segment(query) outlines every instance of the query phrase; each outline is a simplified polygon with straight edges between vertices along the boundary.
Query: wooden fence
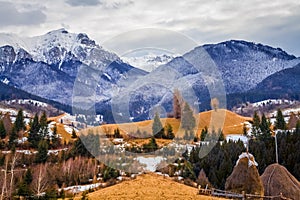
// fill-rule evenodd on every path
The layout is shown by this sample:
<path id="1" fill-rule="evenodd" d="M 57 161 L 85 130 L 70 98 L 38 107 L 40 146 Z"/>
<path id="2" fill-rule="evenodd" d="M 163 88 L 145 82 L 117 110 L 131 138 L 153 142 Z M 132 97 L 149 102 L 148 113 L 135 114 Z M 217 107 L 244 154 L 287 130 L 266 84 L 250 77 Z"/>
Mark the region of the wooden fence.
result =
<path id="1" fill-rule="evenodd" d="M 244 200 L 249 199 L 253 199 L 272 200 L 292 200 L 292 199 L 285 197 L 281 194 L 277 196 L 265 196 L 250 194 L 246 194 L 244 191 L 242 194 L 236 193 L 230 191 L 226 191 L 212 188 L 212 189 L 205 188 L 201 188 L 201 186 L 198 187 L 199 191 L 199 194 L 204 195 L 219 197 L 227 198 L 232 199 L 240 199 Z"/>

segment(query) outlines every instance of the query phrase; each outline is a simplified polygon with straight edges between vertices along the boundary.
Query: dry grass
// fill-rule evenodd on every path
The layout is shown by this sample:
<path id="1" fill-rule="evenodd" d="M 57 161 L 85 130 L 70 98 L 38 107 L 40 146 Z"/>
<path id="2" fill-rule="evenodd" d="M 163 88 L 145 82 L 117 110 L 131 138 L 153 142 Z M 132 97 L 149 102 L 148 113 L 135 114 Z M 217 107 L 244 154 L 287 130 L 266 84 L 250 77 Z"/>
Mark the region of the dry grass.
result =
<path id="1" fill-rule="evenodd" d="M 208 127 L 213 128 L 217 131 L 219 128 L 223 131 L 224 135 L 233 134 L 242 134 L 243 132 L 243 123 L 247 121 L 252 121 L 252 118 L 246 117 L 241 116 L 228 110 L 223 109 L 219 109 L 216 111 L 213 110 L 199 113 L 199 118 L 198 129 L 197 134 L 200 135 L 202 130 L 205 126 Z"/>
<path id="2" fill-rule="evenodd" d="M 300 199 L 300 184 L 298 180 L 284 167 L 278 164 L 272 164 L 267 167 L 261 177 L 265 190 L 265 195 L 276 196 L 280 194 L 281 193 L 286 197 L 294 199 Z"/>
<path id="3" fill-rule="evenodd" d="M 220 127 L 225 135 L 230 134 L 243 134 L 243 123 L 247 121 L 251 121 L 252 119 L 248 117 L 244 117 L 230 111 L 223 109 L 219 109 L 216 111 L 213 110 L 199 113 L 196 118 L 198 125 L 196 128 L 197 132 L 197 135 L 200 135 L 202 130 L 204 127 L 213 128 L 217 131 Z M 116 124 L 111 124 L 103 125 L 97 128 L 98 132 L 106 134 L 112 134 L 115 129 L 119 128 L 122 135 L 126 137 L 128 134 L 135 133 L 139 130 L 142 132 L 152 133 L 152 126 L 153 120 L 147 120 L 145 121 L 132 123 Z M 180 120 L 172 118 L 164 118 L 160 120 L 164 126 L 168 123 L 172 126 L 174 134 L 178 136 L 183 136 L 184 132 L 180 128 Z"/>
<path id="4" fill-rule="evenodd" d="M 196 199 L 201 200 L 218 200 L 221 198 L 198 195 L 198 189 L 184 185 L 158 175 L 150 173 L 152 174 L 144 174 L 137 177 L 137 179 L 122 182 L 122 183 L 106 188 L 98 190 L 98 191 L 88 194 L 88 198 L 92 200 L 100 199 L 113 200 L 129 200 L 133 199 L 138 200 L 174 200 L 172 199 L 181 200 L 192 200 Z M 76 198 L 80 200 L 80 197 Z"/>
<path id="5" fill-rule="evenodd" d="M 109 124 L 98 127 L 98 131 L 101 133 L 109 134 L 113 134 L 114 130 L 118 128 L 119 128 L 122 135 L 126 137 L 128 135 L 136 133 L 139 130 L 142 134 L 143 132 L 150 133 L 152 132 L 152 125 L 153 121 L 151 120 L 145 120 L 147 121 L 135 122 L 131 123 L 115 124 Z M 174 133 L 177 133 L 179 129 L 180 121 L 176 119 L 172 118 L 165 118 L 161 119 L 162 124 L 164 127 L 167 123 L 171 125 Z"/>
<path id="6" fill-rule="evenodd" d="M 67 145 L 70 141 L 74 141 L 75 140 L 71 138 L 71 134 L 66 131 L 64 127 L 64 124 L 59 123 L 55 124 L 57 125 L 57 133 L 60 134 L 63 139 L 62 138 L 62 142 L 63 144 L 65 140 L 66 143 Z"/>
<path id="7" fill-rule="evenodd" d="M 238 163 L 238 165 L 234 167 L 232 174 L 227 178 L 225 185 L 225 189 L 231 191 L 236 192 L 241 194 L 244 190 L 247 194 L 264 195 L 264 189 L 263 184 L 260 177 L 257 169 L 255 165 L 248 166 L 248 158 L 241 158 Z M 252 161 L 254 161 L 254 158 L 251 158 Z"/>
<path id="8" fill-rule="evenodd" d="M 66 115 L 67 114 L 62 114 L 54 117 L 50 117 L 49 116 L 48 121 L 52 121 L 59 122 L 62 117 Z"/>

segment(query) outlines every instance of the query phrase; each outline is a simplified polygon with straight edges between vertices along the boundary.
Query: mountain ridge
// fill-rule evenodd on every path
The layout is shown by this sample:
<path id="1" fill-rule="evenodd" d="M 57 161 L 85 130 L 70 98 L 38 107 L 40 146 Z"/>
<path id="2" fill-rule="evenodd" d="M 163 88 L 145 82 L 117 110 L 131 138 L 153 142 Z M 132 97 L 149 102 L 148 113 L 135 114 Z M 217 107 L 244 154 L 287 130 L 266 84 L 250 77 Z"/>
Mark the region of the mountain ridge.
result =
<path id="1" fill-rule="evenodd" d="M 179 89 L 184 97 L 190 98 L 190 104 L 194 106 L 196 110 L 204 110 L 210 107 L 209 100 L 213 97 L 210 90 L 216 85 L 224 85 L 225 95 L 248 92 L 255 88 L 266 78 L 275 73 L 285 69 L 291 68 L 300 63 L 300 59 L 278 48 L 274 48 L 269 46 L 241 40 L 231 40 L 215 44 L 208 44 L 197 47 L 181 56 L 177 56 L 165 64 L 159 66 L 149 73 L 123 62 L 121 57 L 104 49 L 84 33 L 70 33 L 64 29 L 51 31 L 44 35 L 31 38 L 22 42 L 20 38 L 12 35 L 9 41 L 9 34 L 0 40 L 0 81 L 9 85 L 39 96 L 66 104 L 71 105 L 74 94 L 83 97 L 77 104 L 81 105 L 84 101 L 95 101 L 97 112 L 104 113 L 111 109 L 113 100 L 120 97 L 119 105 L 129 104 L 129 114 L 125 118 L 136 121 L 149 119 L 149 113 L 158 106 L 165 110 L 164 115 L 172 111 L 172 94 L 175 89 Z M 216 67 L 215 71 L 220 75 L 216 74 L 206 65 L 210 63 Z M 79 83 L 79 91 L 74 91 L 74 82 Z M 127 110 L 117 110 L 120 116 Z M 12 46 L 8 44 L 1 46 L 6 39 Z M 79 70 L 83 76 L 78 76 Z M 208 60 L 200 60 L 204 58 Z"/>

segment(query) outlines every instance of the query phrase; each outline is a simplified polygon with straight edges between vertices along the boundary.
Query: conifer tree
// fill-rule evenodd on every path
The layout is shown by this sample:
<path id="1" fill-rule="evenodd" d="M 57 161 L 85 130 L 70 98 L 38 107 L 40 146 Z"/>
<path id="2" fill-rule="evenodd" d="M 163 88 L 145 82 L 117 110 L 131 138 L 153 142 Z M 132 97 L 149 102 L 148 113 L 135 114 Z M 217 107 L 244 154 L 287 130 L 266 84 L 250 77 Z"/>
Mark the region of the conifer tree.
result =
<path id="1" fill-rule="evenodd" d="M 77 135 L 75 129 L 73 127 L 72 132 L 71 138 L 74 138 L 72 139 L 77 138 Z"/>
<path id="2" fill-rule="evenodd" d="M 30 197 L 31 193 L 32 193 L 29 186 L 33 179 L 32 174 L 30 169 L 31 168 L 27 169 L 23 179 L 20 183 L 18 189 L 17 193 L 19 196 Z"/>
<path id="3" fill-rule="evenodd" d="M 261 121 L 260 123 L 260 118 L 255 110 L 253 117 L 252 133 L 252 136 L 256 137 L 260 134 L 261 130 L 260 132 L 260 127 Z"/>
<path id="4" fill-rule="evenodd" d="M 153 122 L 152 128 L 152 132 L 156 139 L 157 138 L 162 138 L 163 134 L 164 134 L 164 130 L 162 124 L 160 120 L 159 114 L 156 111 L 155 116 Z"/>
<path id="5" fill-rule="evenodd" d="M 58 125 L 54 124 L 53 130 L 51 138 L 51 141 L 52 147 L 57 148 L 60 144 L 60 138 L 58 137 L 57 130 L 57 126 Z"/>
<path id="6" fill-rule="evenodd" d="M 48 155 L 48 144 L 46 140 L 41 140 L 38 144 L 38 153 L 36 155 L 36 163 L 45 163 L 47 159 Z"/>
<path id="7" fill-rule="evenodd" d="M 15 144 L 17 142 L 15 142 L 17 138 L 18 138 L 17 133 L 15 126 L 13 126 L 11 133 L 9 137 L 9 145 L 11 149 Z"/>
<path id="8" fill-rule="evenodd" d="M 260 138 L 263 139 L 267 139 L 271 137 L 271 134 L 270 123 L 267 119 L 265 115 L 266 114 L 263 114 L 261 120 L 260 128 L 261 132 Z"/>
<path id="9" fill-rule="evenodd" d="M 218 129 L 218 133 L 219 139 L 217 140 L 222 141 L 226 140 L 225 139 L 225 137 L 223 131 L 220 129 Z"/>
<path id="10" fill-rule="evenodd" d="M 47 116 L 45 111 L 44 111 L 40 119 L 39 125 L 40 123 L 40 129 L 39 133 L 41 134 L 42 138 L 44 138 L 48 135 L 48 131 Z"/>
<path id="11" fill-rule="evenodd" d="M 245 122 L 243 125 L 243 135 L 245 136 L 249 135 L 248 134 L 247 128 Z"/>
<path id="12" fill-rule="evenodd" d="M 118 128 L 114 130 L 114 138 L 121 138 L 121 136 L 119 128 Z M 138 136 L 140 136 L 139 134 Z"/>
<path id="13" fill-rule="evenodd" d="M 23 110 L 21 108 L 18 112 L 15 122 L 14 121 L 15 130 L 17 133 L 22 130 L 25 130 L 26 127 L 25 126 L 24 118 L 23 114 Z"/>
<path id="14" fill-rule="evenodd" d="M 173 97 L 173 114 L 175 119 L 180 119 L 181 117 L 181 98 L 180 93 L 178 89 L 177 88 L 174 92 Z"/>
<path id="15" fill-rule="evenodd" d="M 0 120 L 0 138 L 3 139 L 5 138 L 7 134 L 6 133 L 6 132 L 3 120 Z"/>
<path id="16" fill-rule="evenodd" d="M 275 129 L 286 130 L 286 123 L 284 119 L 284 117 L 281 110 L 279 109 L 278 108 L 277 113 L 275 124 Z"/>
<path id="17" fill-rule="evenodd" d="M 185 103 L 182 114 L 181 119 L 181 128 L 185 130 L 189 131 L 194 129 L 196 124 L 195 119 L 193 115 L 193 112 L 188 103 Z"/>
<path id="18" fill-rule="evenodd" d="M 204 141 L 208 133 L 208 129 L 206 126 L 203 130 L 202 128 L 200 139 L 202 141 Z"/>
<path id="19" fill-rule="evenodd" d="M 165 128 L 166 132 L 166 139 L 173 139 L 175 136 L 173 132 L 173 130 L 172 126 L 168 123 L 167 123 Z"/>
<path id="20" fill-rule="evenodd" d="M 144 144 L 143 147 L 143 148 L 146 152 L 150 152 L 155 151 L 158 149 L 158 146 L 154 137 L 152 137 L 149 142 L 148 144 Z"/>
<path id="21" fill-rule="evenodd" d="M 36 113 L 33 119 L 30 123 L 30 127 L 28 140 L 33 148 L 37 148 L 38 146 L 38 144 L 42 138 L 40 134 L 39 135 L 40 126 L 38 116 Z"/>

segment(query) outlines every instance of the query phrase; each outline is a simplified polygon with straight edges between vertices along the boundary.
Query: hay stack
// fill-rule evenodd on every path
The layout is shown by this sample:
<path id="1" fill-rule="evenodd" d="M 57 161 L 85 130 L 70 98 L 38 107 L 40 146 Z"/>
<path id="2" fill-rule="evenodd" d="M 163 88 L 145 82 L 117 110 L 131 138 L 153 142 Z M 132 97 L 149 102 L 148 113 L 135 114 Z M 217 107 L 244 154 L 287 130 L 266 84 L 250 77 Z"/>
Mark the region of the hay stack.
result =
<path id="1" fill-rule="evenodd" d="M 300 184 L 298 180 L 284 167 L 278 164 L 272 164 L 267 167 L 261 177 L 265 190 L 265 195 L 268 196 L 275 196 L 280 195 L 281 192 L 285 197 L 286 197 L 297 200 L 300 199 Z"/>
<path id="2" fill-rule="evenodd" d="M 198 185 L 199 185 L 204 188 L 207 186 L 210 187 L 211 185 L 209 181 L 207 176 L 206 175 L 205 171 L 202 169 L 201 170 L 196 181 Z"/>
<path id="3" fill-rule="evenodd" d="M 257 165 L 253 156 L 249 153 L 242 153 L 239 157 L 239 159 L 236 164 L 231 175 L 227 178 L 225 185 L 225 189 L 231 191 L 238 193 L 242 193 L 243 191 L 248 194 L 264 195 L 264 190 L 263 185 L 256 167 Z"/>

